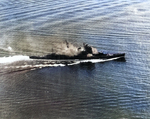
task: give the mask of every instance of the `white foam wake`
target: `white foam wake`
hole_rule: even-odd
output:
[[[16,56],[4,57],[0,57],[0,63],[11,63],[16,61],[29,60],[30,59],[29,56],[18,55]]]
[[[18,55],[16,56],[4,57],[0,57],[0,63],[10,63],[18,61],[31,60],[33,60],[29,58],[29,56]],[[119,58],[121,57],[115,57],[117,58],[105,59],[95,59],[81,60],[75,60],[75,62],[68,65],[72,65],[76,64],[89,62],[93,63],[104,62],[114,60]],[[61,61],[60,59],[59,61]]]
[[[114,57],[116,58],[106,59],[96,59],[82,60],[77,61],[74,63],[68,65],[73,65],[83,63],[88,63],[89,62],[94,63],[105,62],[115,60],[121,58],[119,57]]]

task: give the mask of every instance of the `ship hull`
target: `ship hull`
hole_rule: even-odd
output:
[[[99,53],[95,55],[89,57],[80,55],[78,56],[69,56],[61,55],[51,54],[43,56],[29,56],[31,60],[32,59],[42,59],[57,60],[86,60],[97,59],[101,59],[105,60],[106,58],[106,60],[111,59],[118,59],[122,60],[120,59],[124,60],[125,58],[125,53],[117,53],[111,54],[107,53],[109,54],[105,53],[107,54],[103,53]]]

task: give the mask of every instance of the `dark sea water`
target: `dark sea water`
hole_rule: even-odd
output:
[[[149,10],[150,1],[146,0],[56,0],[1,0],[0,3],[0,118],[3,119],[149,119],[150,117],[150,8]],[[75,44],[87,43],[95,47],[100,51],[111,52],[122,52],[126,53],[126,62],[110,61],[110,62],[87,64],[80,64],[69,66],[54,66],[48,65],[48,61],[29,60],[28,55],[42,55],[51,52],[54,43],[58,44],[66,40]]]

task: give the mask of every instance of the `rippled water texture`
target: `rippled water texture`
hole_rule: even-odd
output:
[[[5,119],[86,119],[146,119],[150,118],[150,36],[150,2],[145,0],[90,0],[59,0],[55,1],[49,0],[1,0],[0,3],[0,118]],[[83,42],[88,43],[96,48],[100,51],[111,52],[126,52],[126,62],[122,62],[112,61],[103,63],[83,64],[62,67],[60,66],[54,67],[49,65],[49,61],[28,61],[28,55],[43,55],[52,52],[52,49],[59,44],[60,44],[66,40],[76,45],[82,45]]]

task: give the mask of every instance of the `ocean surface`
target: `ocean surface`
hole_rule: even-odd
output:
[[[150,117],[150,8],[149,10],[150,1],[146,0],[56,0],[0,0],[0,119],[149,119]],[[101,51],[108,52],[126,53],[126,62],[113,61],[85,64],[77,64],[68,66],[60,65],[50,65],[49,61],[41,60],[30,60],[28,56],[33,55],[44,55],[52,52],[53,44],[59,44],[65,41],[67,41],[77,45],[82,45],[82,43],[87,43]]]

